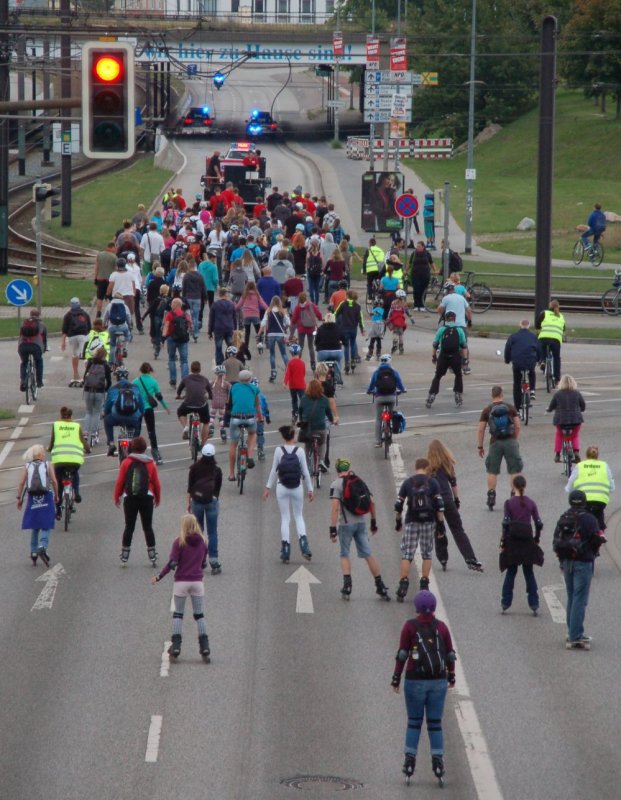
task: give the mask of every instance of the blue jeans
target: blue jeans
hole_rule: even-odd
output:
[[[309,298],[311,302],[317,305],[319,304],[320,292],[321,276],[317,277],[311,277],[307,275],[308,290],[309,294]]]
[[[336,361],[341,369],[342,368],[343,360],[343,351],[339,349],[340,350],[321,350],[316,353],[318,362],[331,361]]]
[[[31,552],[32,554],[36,553],[39,547],[45,548],[47,550],[49,542],[50,529],[33,529],[31,532]]]
[[[594,563],[572,560],[566,560],[562,562],[567,596],[567,608],[566,615],[569,641],[578,641],[584,634],[584,619],[589,597],[590,586],[593,575]]]
[[[197,519],[203,532],[207,526],[208,548],[209,560],[210,564],[218,562],[218,522],[219,502],[217,498],[213,498],[209,503],[201,503],[194,500],[191,501],[191,511]]]
[[[130,438],[137,437],[140,435],[142,420],[142,416],[136,417],[121,416],[113,413],[109,413],[104,416],[103,421],[107,444],[110,445],[114,444],[114,427],[123,426],[127,428]]]
[[[351,361],[358,357],[358,353],[356,341],[357,329],[352,330],[341,330],[341,337],[343,342],[344,350],[345,364],[349,365]]]
[[[110,360],[113,361],[116,346],[116,342],[118,334],[123,334],[127,342],[130,341],[130,331],[127,322],[119,325],[109,324],[108,327],[108,332],[110,336]]]
[[[299,402],[304,395],[304,389],[290,389],[290,393],[292,406],[292,414],[296,416],[298,412]]]
[[[276,371],[276,360],[275,349],[277,344],[284,364],[286,368],[288,362],[288,358],[286,353],[285,338],[283,334],[268,334],[267,338],[270,358],[270,367],[273,373]]]
[[[593,236],[593,243],[596,244],[601,238],[603,231],[599,230],[597,232],[593,229],[589,227],[581,236],[582,241],[585,246],[587,246],[590,244],[589,239],[590,236]]]
[[[222,364],[224,360],[223,347],[224,342],[228,347],[232,341],[232,332],[225,333],[214,333],[215,343],[215,354],[216,364],[218,365]]]
[[[264,427],[265,423],[262,421],[257,423],[256,427],[257,439],[257,447],[260,449],[264,448],[265,442],[265,436],[264,432],[265,428]]]
[[[531,609],[537,609],[539,605],[538,586],[534,574],[533,565],[522,564],[522,569],[526,584],[528,604]],[[502,590],[502,595],[501,602],[503,607],[508,608],[512,605],[515,578],[518,570],[518,565],[512,565],[507,568]]]
[[[446,679],[426,680],[405,680],[404,682],[404,691],[407,715],[408,720],[405,741],[405,752],[416,755],[424,716],[426,716],[431,755],[444,755],[442,724],[442,719],[448,684]]]
[[[200,321],[199,321],[201,306],[201,299],[186,299],[186,303],[192,319],[192,334],[195,339],[198,338],[200,327]]]
[[[188,343],[175,342],[170,336],[166,339],[168,354],[168,358],[169,378],[171,382],[177,383],[176,357],[177,351],[179,355],[181,377],[184,378],[189,374],[188,361]]]

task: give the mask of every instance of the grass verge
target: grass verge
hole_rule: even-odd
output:
[[[0,408],[0,420],[7,420],[12,419],[16,417],[16,413],[14,411],[7,409]]]
[[[16,318],[12,319],[2,318],[0,321],[0,338],[17,338],[19,335],[19,327]],[[62,319],[58,318],[46,319],[44,314],[43,319],[47,327],[49,333],[56,333],[60,332],[62,325]]]
[[[42,306],[69,306],[69,299],[74,296],[78,296],[85,305],[89,304],[95,290],[91,276],[83,279],[73,279],[61,277],[55,277],[44,274],[42,280]],[[6,286],[15,276],[0,276],[0,292],[3,296]],[[34,288],[34,295],[30,307],[36,306],[36,278],[27,278]]]

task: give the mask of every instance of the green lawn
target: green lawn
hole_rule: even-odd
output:
[[[58,218],[46,226],[48,231],[62,240],[84,247],[102,249],[120,227],[124,219],[133,217],[140,202],[148,208],[174,173],[170,171],[154,167],[152,156],[146,156],[126,169],[110,173],[76,189],[73,194],[72,223],[71,227],[62,227]]]
[[[572,328],[569,332],[569,339],[573,341],[584,339],[613,340],[621,340],[621,328],[587,328],[589,327],[581,328]],[[493,335],[495,334],[508,336],[516,331],[516,325],[506,325],[500,324],[480,325],[476,322],[469,336],[476,339],[478,333]]]
[[[0,338],[4,338],[19,337],[19,327],[17,323],[17,319],[2,318],[0,321]],[[58,318],[46,319],[44,312],[42,318],[47,327],[49,333],[55,333],[60,332],[62,325],[62,319]],[[24,318],[22,315],[22,321]]]
[[[83,279],[73,279],[61,277],[53,277],[44,274],[42,280],[42,306],[68,306],[71,297],[78,296],[85,305],[89,304],[96,291],[91,277]],[[8,282],[16,278],[12,275],[7,276],[0,276],[0,294],[4,300],[3,304],[6,305],[4,292]],[[36,306],[37,295],[36,288],[36,280],[32,278],[25,278],[33,285],[34,291],[33,300],[29,307]]]
[[[621,180],[621,160],[616,157],[621,129],[621,121],[614,120],[614,113],[605,115],[578,91],[559,90],[557,94],[553,201],[553,257],[570,258],[573,243],[577,237],[575,226],[586,221],[594,202],[600,201],[605,209],[621,213],[621,200],[618,187]],[[505,128],[487,142],[475,147],[474,160],[477,176],[474,186],[474,206],[473,221],[474,235],[496,235],[499,240],[494,245],[500,250],[533,256],[535,252],[534,234],[510,240],[505,235],[515,236],[517,223],[525,216],[535,218],[538,133],[538,110],[534,110]],[[408,164],[427,185],[442,189],[444,181],[450,181],[451,209],[459,222],[464,219],[466,153],[449,160],[407,160]],[[621,262],[621,234],[612,234],[612,225],[605,234],[608,241],[606,259]],[[480,243],[492,248],[492,244],[486,241]]]

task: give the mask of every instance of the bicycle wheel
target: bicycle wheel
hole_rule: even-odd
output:
[[[525,426],[528,425],[529,418],[530,402],[530,395],[529,391],[525,391],[522,396],[521,412],[522,420]]]
[[[582,262],[584,255],[584,244],[580,238],[575,244],[573,249],[572,258],[574,265],[578,265]]]
[[[30,362],[30,367],[28,377],[30,396],[33,402],[37,400],[38,394],[38,390],[36,378],[36,372],[34,364],[32,360]]]
[[[564,472],[567,478],[570,477],[573,465],[573,448],[565,446],[563,449],[563,454]]]
[[[26,404],[29,405],[34,399],[31,393],[31,375],[32,371],[30,362],[28,360],[26,370],[25,386]]]
[[[200,448],[199,438],[195,435],[193,435],[191,443],[191,455],[193,463],[196,463],[198,455]]]
[[[604,255],[604,249],[602,245],[598,242],[592,246],[592,249],[589,257],[591,262],[593,266],[597,267],[602,263]]]
[[[473,313],[483,313],[490,309],[493,302],[493,295],[491,290],[485,284],[479,283],[474,283],[469,289],[471,297],[470,299],[470,303]]]
[[[321,477],[322,473],[319,464],[319,448],[317,443],[314,449],[314,459],[313,457],[314,465],[314,471],[315,485],[318,490],[321,486]]]
[[[72,501],[70,493],[64,493],[63,500],[63,508],[64,530],[68,531],[71,514],[71,507]]]
[[[617,316],[620,312],[619,306],[620,288],[611,287],[602,295],[601,300],[602,309],[604,313],[611,316]]]
[[[443,295],[442,289],[439,287],[433,287],[429,286],[425,291],[423,295],[423,304],[425,309],[430,312],[435,313],[442,301]]]

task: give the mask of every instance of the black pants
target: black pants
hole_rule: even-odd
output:
[[[441,379],[447,372],[449,368],[453,369],[455,376],[453,391],[457,393],[463,393],[462,360],[461,352],[460,351],[450,354],[445,354],[441,352],[438,356],[436,368],[436,372],[429,390],[429,394],[438,395],[440,384]]]
[[[553,363],[553,373],[555,381],[558,383],[561,377],[561,342],[555,339],[547,338],[540,338],[539,341],[543,348],[543,355],[544,361],[547,357],[548,347],[552,353]]]
[[[598,521],[600,530],[602,531],[606,530],[606,525],[604,515],[606,504],[598,501],[587,501],[586,508]]]
[[[454,502],[453,498],[443,495],[444,505],[444,514],[445,520],[456,544],[464,560],[476,559],[470,540],[464,529],[460,514]],[[435,537],[435,547],[438,560],[442,563],[448,562],[448,542],[446,534],[441,538]]]
[[[152,407],[145,407],[143,418],[147,431],[150,444],[152,448],[157,448],[157,440],[154,411]]]
[[[155,547],[155,538],[152,523],[154,503],[154,498],[150,495],[142,497],[138,496],[125,496],[124,501],[125,527],[122,542],[122,547],[128,549],[131,547],[132,540],[138,515],[140,516],[147,547]]]
[[[521,407],[522,387],[522,383],[521,378],[523,369],[513,366],[513,395],[515,408],[519,411]],[[534,366],[528,370],[529,377],[530,391],[534,393],[536,385],[536,370]]]
[[[43,357],[41,347],[35,343],[22,343],[18,345],[18,353],[21,359],[20,368],[20,382],[24,385],[26,378],[26,367],[29,355],[32,354],[34,358],[37,385],[41,385],[43,381]]]
[[[430,277],[426,275],[422,276],[412,273],[411,277],[412,279],[412,286],[414,298],[414,308],[420,308],[424,307],[423,297],[428,285],[430,281]]]

